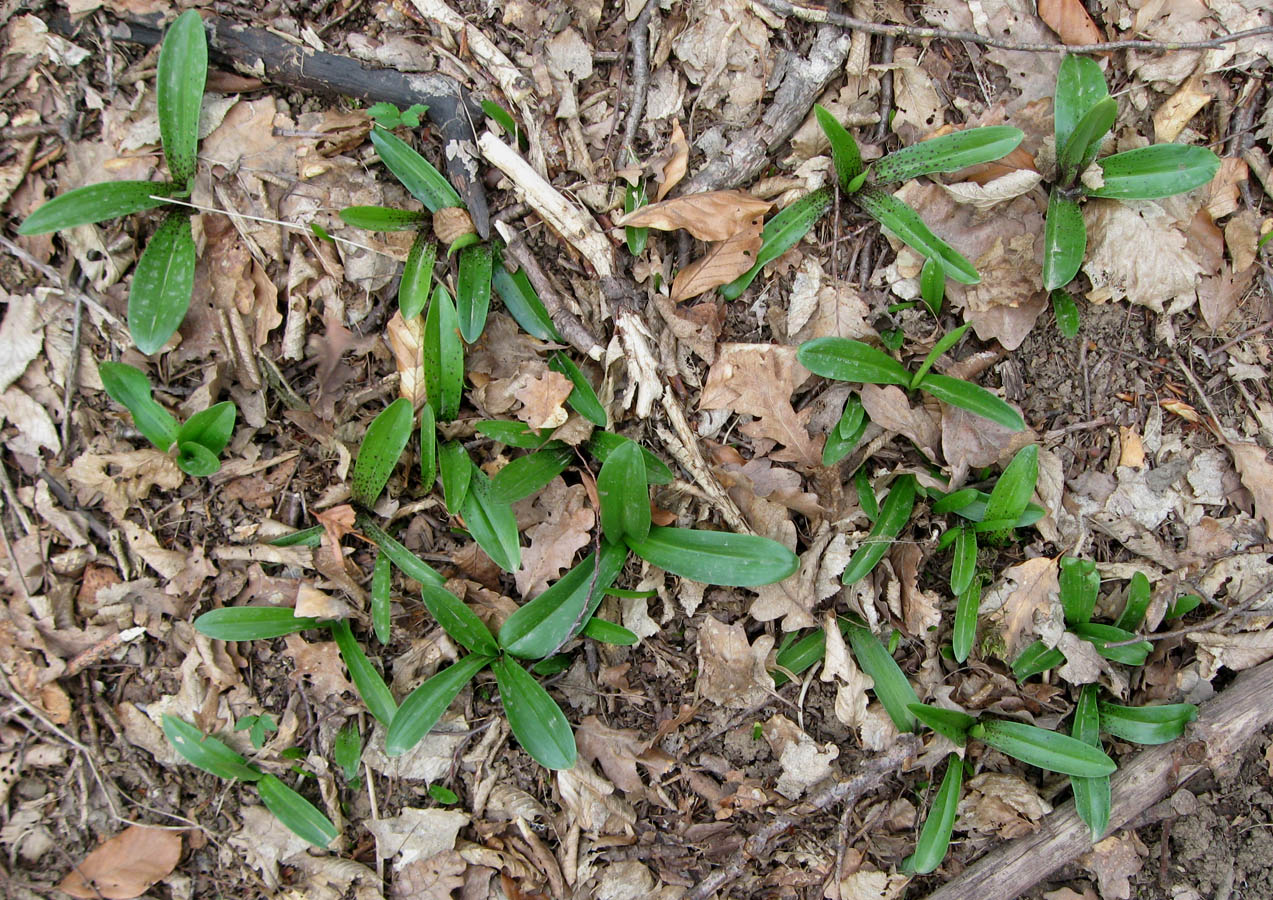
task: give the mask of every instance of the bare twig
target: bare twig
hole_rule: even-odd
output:
[[[879,117],[873,137],[876,143],[882,142],[888,134],[889,128],[889,112],[893,102],[894,78],[894,71],[890,68],[884,71],[880,83]],[[893,62],[895,37],[887,34],[883,38],[879,63],[888,64]]]
[[[647,0],[643,8],[629,28],[628,33],[628,42],[632,51],[632,95],[625,121],[623,148],[625,154],[624,165],[629,163],[628,154],[632,154],[632,145],[646,106],[650,76],[649,65],[650,36],[649,31],[649,22],[657,0]]]
[[[70,440],[70,429],[72,405],[78,383],[82,330],[83,298],[77,293],[74,297],[74,308],[72,324],[71,346],[67,364],[63,394],[63,416],[61,424],[61,449],[59,455],[59,461],[64,463],[69,452]]]
[[[25,250],[0,234],[0,246],[20,261],[44,275],[52,283],[60,285],[62,292],[70,296],[79,298],[96,313],[113,326],[121,330],[126,330],[125,324],[99,302],[86,293],[75,289],[68,285],[57,270],[39,261]]]
[[[876,23],[841,14],[795,5],[784,0],[752,0],[779,15],[789,15],[808,22],[834,25],[871,34],[960,41],[1014,51],[1058,53],[1094,53],[1121,50],[1135,50],[1147,52],[1165,52],[1214,49],[1244,39],[1273,33],[1273,26],[1261,26],[1202,41],[1179,42],[1142,40],[1120,40],[1081,45],[1067,45],[1059,43],[1013,41],[980,35],[974,32],[953,31],[939,28]]]
[[[568,307],[544,272],[520,235],[503,222],[497,221],[494,227],[506,243],[504,258],[515,262],[526,274],[557,329],[569,343],[581,352],[593,359],[599,359],[604,351],[600,343],[585,325]]]
[[[1209,620],[1187,627],[1183,627],[1170,631],[1139,636],[1126,640],[1105,644],[1104,649],[1120,647],[1147,641],[1155,642],[1173,638],[1213,631],[1235,618],[1247,614],[1273,589],[1273,578],[1266,581],[1241,602]]]

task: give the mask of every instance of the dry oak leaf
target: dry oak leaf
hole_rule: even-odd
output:
[[[156,449],[147,448],[123,453],[105,454],[83,453],[68,468],[67,475],[76,488],[78,502],[83,506],[88,506],[100,492],[103,507],[113,518],[122,520],[128,510],[147,496],[152,485],[167,490],[173,490],[182,484],[185,477],[172,458]]]
[[[727,190],[687,195],[640,208],[616,220],[616,224],[627,227],[647,227],[667,231],[684,229],[700,240],[709,241],[725,241],[746,228],[772,208],[772,202],[758,199],[743,191]]]
[[[858,391],[860,398],[870,420],[886,430],[897,432],[910,440],[931,460],[936,461],[936,449],[941,439],[941,429],[939,423],[923,404],[912,408],[907,393],[894,385],[879,386],[870,384],[862,384]]]
[[[588,507],[586,490],[580,484],[567,489],[559,477],[548,487],[552,494],[544,497],[555,502],[541,504],[548,512],[548,519],[525,530],[531,544],[522,551],[522,567],[514,576],[519,593],[525,600],[537,596],[571,564],[577,551],[588,544],[595,521],[595,512]]]
[[[760,635],[753,644],[749,644],[742,621],[727,626],[709,615],[700,627],[697,641],[700,673],[697,683],[697,689],[702,697],[717,704],[736,709],[747,708],[769,696],[774,688],[773,678],[766,669],[766,658],[774,643],[773,635]]]
[[[761,215],[757,215],[737,232],[725,240],[714,244],[706,255],[678,272],[671,287],[671,301],[681,302],[729,283],[752,268],[762,244],[763,221]]]
[[[171,873],[180,859],[182,848],[181,832],[163,829],[133,825],[96,848],[63,879],[57,888],[73,897],[112,900],[129,900],[140,896],[154,884]]]
[[[1029,642],[1030,637],[1037,633],[1034,615],[1051,616],[1054,599],[1059,593],[1058,567],[1056,561],[1047,557],[1038,557],[1010,567],[1003,572],[1002,580],[983,599],[983,610],[1002,609],[1002,625],[1007,659],[1015,659],[1017,655]]]
[[[1273,463],[1269,462],[1264,448],[1257,444],[1245,442],[1225,442],[1235,461],[1235,465],[1243,484],[1252,495],[1256,513],[1264,521],[1268,535],[1273,538]]]
[[[595,716],[586,716],[576,729],[576,738],[580,755],[589,762],[597,761],[608,778],[621,790],[628,792],[640,791],[644,783],[637,770],[636,762],[646,747],[638,731],[631,729],[615,729],[607,727]]]
[[[1069,45],[1099,43],[1104,37],[1080,0],[1038,0],[1038,15],[1051,29],[1057,33],[1063,43]],[[1159,138],[1170,142],[1171,138]]]
[[[569,415],[563,405],[573,389],[573,385],[568,377],[553,371],[545,371],[538,377],[527,377],[513,394],[524,405],[517,413],[518,417],[533,429],[557,427],[565,423]]]
[[[669,148],[671,155],[658,176],[659,186],[656,196],[656,201],[663,201],[668,192],[681,181],[687,172],[689,155],[689,145],[679,120],[674,119],[672,123],[672,134],[669,140]]]
[[[298,687],[307,676],[310,680],[317,695],[311,699],[320,703],[345,693],[357,696],[356,688],[344,677],[344,667],[338,646],[334,641],[310,643],[295,633],[286,636],[284,654],[292,660],[294,668],[289,677]]]

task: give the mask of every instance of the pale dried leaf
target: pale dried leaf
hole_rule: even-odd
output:
[[[520,388],[514,392],[515,398],[523,403],[523,407],[517,411],[517,416],[531,428],[554,428],[565,423],[569,415],[563,404],[573,389],[573,384],[567,376],[546,369],[539,377],[528,377],[524,379]]]
[[[897,900],[911,880],[909,876],[881,871],[860,869],[841,879],[838,886],[832,885],[828,887],[827,898],[834,897],[829,891],[838,888],[838,900]]]
[[[127,511],[148,495],[152,485],[168,491],[181,485],[185,477],[172,458],[157,450],[148,448],[123,453],[109,454],[82,453],[67,470],[67,475],[76,488],[78,502],[84,506],[90,505],[98,495],[102,495],[102,505],[113,518],[121,521]]]
[[[858,392],[870,421],[887,430],[897,432],[912,441],[932,460],[936,460],[936,450],[941,438],[940,426],[932,413],[924,405],[912,406],[906,392],[894,385],[882,385],[863,384]]]
[[[1046,618],[1051,616],[1054,599],[1059,591],[1058,569],[1056,561],[1047,557],[1038,557],[1007,568],[1002,574],[1002,580],[992,588],[983,599],[983,609],[990,611],[1001,607],[1003,636],[1006,645],[1007,659],[1012,660],[1029,643],[1037,632],[1036,615]]]
[[[1219,170],[1210,183],[1206,187],[1209,196],[1204,209],[1213,222],[1230,215],[1238,209],[1240,204],[1240,191],[1239,184],[1246,181],[1248,177],[1248,165],[1243,159],[1235,157],[1222,157]]]
[[[1269,462],[1266,450],[1258,444],[1243,442],[1225,442],[1233,457],[1235,464],[1243,484],[1252,495],[1256,513],[1265,523],[1267,533],[1273,538],[1273,463]]]
[[[645,748],[645,742],[635,729],[614,729],[606,726],[595,716],[586,716],[576,728],[576,742],[581,756],[590,762],[599,762],[607,777],[621,790],[628,792],[640,791],[644,783],[637,770],[637,758]]]
[[[461,207],[445,207],[434,212],[432,216],[432,224],[434,232],[439,241],[448,245],[452,244],[461,237],[467,234],[474,234],[476,230],[468,211]]]
[[[3,321],[0,325],[0,392],[4,392],[21,376],[28,366],[40,353],[44,338],[44,330],[33,295],[6,295],[7,307]]]
[[[1080,858],[1079,862],[1096,876],[1101,897],[1105,900],[1127,900],[1131,895],[1130,878],[1140,871],[1142,864],[1134,834],[1120,833],[1109,837],[1094,845],[1092,849]]]
[[[397,867],[390,891],[390,900],[452,900],[455,890],[462,887],[465,881],[463,874],[468,868],[468,864],[457,851],[449,850],[428,858],[422,859]]]
[[[1215,677],[1221,667],[1237,672],[1258,665],[1273,656],[1273,631],[1239,633],[1230,635],[1213,632],[1191,633],[1187,637],[1197,645],[1199,660],[1199,675],[1208,681]]]
[[[344,665],[337,645],[334,641],[310,643],[297,634],[286,635],[284,654],[293,662],[293,670],[290,674],[290,680],[299,687],[308,679],[315,693],[315,700],[320,702],[347,693],[357,697],[357,691],[344,675]]]
[[[1192,298],[1200,276],[1205,274],[1185,234],[1159,204],[1149,201],[1130,206],[1117,201],[1096,199],[1083,205],[1089,248],[1082,268],[1093,282],[1087,299],[1097,302],[1124,299],[1162,313],[1169,302],[1178,299],[1185,304]]]
[[[397,858],[394,864],[395,871],[420,860],[425,860],[455,848],[458,831],[469,823],[471,817],[465,812],[435,808],[405,808],[396,816],[379,819],[368,819],[365,824],[375,838],[377,856],[383,860]]]
[[[1028,193],[1042,181],[1042,175],[1033,169],[1023,168],[1015,170],[982,184],[971,181],[960,182],[948,185],[938,182],[938,186],[959,203],[969,205],[978,210],[987,210]]]
[[[671,157],[663,167],[659,177],[659,186],[656,196],[656,201],[662,201],[667,194],[683,179],[687,171],[689,156],[689,145],[679,121],[675,118],[672,123],[672,134],[669,140],[669,147],[672,152]]]
[[[568,486],[558,477],[544,489],[536,503],[546,514],[544,520],[526,529],[529,546],[523,549],[521,569],[514,576],[520,595],[527,599],[537,596],[568,567],[572,564],[576,551],[589,543],[591,531],[595,523],[595,512],[589,507],[586,489],[581,485]]]
[[[426,401],[426,391],[423,364],[423,319],[419,315],[409,322],[404,320],[400,312],[395,312],[386,327],[387,337],[394,356],[399,378],[399,394],[418,408]]]
[[[110,900],[130,900],[139,896],[174,870],[180,858],[182,849],[181,832],[134,825],[101,844],[71,870],[58,886],[59,890],[78,898],[106,898]]]
[[[970,780],[965,787],[965,793],[958,806],[959,818],[955,826],[957,830],[986,834],[996,834],[1008,840],[1033,831],[1033,824],[1053,809],[1029,783],[1016,775],[1001,773],[983,773]]]
[[[614,795],[615,788],[607,779],[596,773],[588,763],[580,761],[571,769],[556,772],[556,784],[564,812],[586,832],[599,832],[603,834],[616,834],[629,831],[637,816],[629,803]]]
[[[1155,138],[1158,143],[1173,143],[1176,138],[1192,118],[1211,101],[1214,95],[1201,75],[1193,75],[1185,81],[1175,93],[1155,111],[1153,117]]]
[[[7,421],[16,427],[18,432],[5,443],[13,452],[39,457],[41,448],[46,448],[55,454],[61,451],[61,444],[57,429],[47,411],[34,399],[18,387],[10,385],[0,396],[0,423]]]
[[[743,191],[724,190],[683,196],[649,205],[617,219],[615,224],[628,227],[645,227],[669,231],[683,228],[701,241],[725,241],[740,231],[745,230],[772,208],[772,202],[758,199]]]
[[[731,708],[740,709],[749,707],[769,696],[774,688],[772,676],[767,672],[765,665],[766,658],[774,643],[773,635],[760,635],[753,644],[749,644],[742,621],[727,626],[709,615],[700,627],[697,644],[699,663],[698,692],[704,699]]]
[[[934,131],[943,124],[943,110],[945,105],[941,100],[928,74],[917,64],[918,50],[910,47],[899,47],[894,54],[894,60],[891,66],[894,74],[894,101],[897,111],[891,122],[892,131],[901,135],[909,141]]]
[[[859,668],[849,653],[833,612],[829,611],[824,618],[824,628],[826,636],[826,655],[820,678],[824,681],[837,681],[837,692],[835,700],[835,713],[838,720],[847,727],[856,727],[864,721],[869,701],[866,691],[874,686],[873,679]]]
[[[1038,15],[1060,38],[1062,42],[1069,45],[1097,43],[1103,40],[1103,36],[1080,0],[1038,0]],[[1173,138],[1158,138],[1169,142]]]
[[[947,464],[956,469],[965,466],[974,469],[996,464],[1020,448],[1013,445],[1028,435],[1017,432],[958,407],[942,404],[941,437],[942,452]]]
[[[707,255],[695,261],[677,273],[671,288],[671,301],[681,302],[731,282],[751,268],[761,247],[763,223],[761,216],[757,216],[730,237],[713,245]]]
[[[908,633],[916,637],[922,637],[941,623],[940,599],[934,592],[922,590],[918,585],[919,565],[924,557],[924,552],[918,544],[911,542],[903,542],[894,546],[890,553],[901,587],[901,602],[904,625]]]
[[[349,607],[342,599],[315,587],[307,582],[303,582],[298,586],[294,614],[298,617],[310,617],[329,620],[346,618],[349,614]]]

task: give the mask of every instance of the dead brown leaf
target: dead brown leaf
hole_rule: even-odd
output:
[[[897,432],[912,441],[932,460],[936,460],[936,449],[941,439],[941,429],[933,414],[923,405],[912,407],[906,393],[894,385],[881,386],[864,384],[858,389],[862,404],[872,422],[887,430]]]
[[[1184,303],[1193,297],[1200,275],[1207,274],[1194,253],[1195,248],[1173,218],[1162,206],[1150,201],[1131,207],[1116,201],[1097,199],[1084,204],[1083,209],[1088,238],[1088,249],[1083,267],[1092,282],[1092,290],[1087,296],[1093,303],[1124,299],[1162,313],[1167,303],[1178,298]]]
[[[956,826],[957,830],[994,834],[1006,839],[1011,839],[1033,831],[1035,822],[1051,811],[1051,807],[1027,781],[1015,775],[989,772],[975,777],[967,783],[965,794],[958,804],[959,820]]]
[[[1239,183],[1247,181],[1248,175],[1248,165],[1243,159],[1235,157],[1222,157],[1219,171],[1207,187],[1209,197],[1204,207],[1214,222],[1235,212],[1239,206]]]
[[[599,762],[607,777],[620,789],[626,792],[640,791],[644,783],[637,770],[637,758],[645,748],[645,743],[638,731],[631,729],[615,729],[607,727],[595,716],[586,716],[576,728],[576,738],[580,754],[585,760]]]
[[[423,364],[423,317],[418,316],[408,322],[404,320],[400,312],[396,312],[386,326],[387,337],[394,356],[399,376],[399,394],[418,408],[426,401],[426,391]]]
[[[536,504],[547,512],[547,519],[525,530],[531,544],[522,551],[522,568],[514,576],[520,595],[527,599],[538,595],[571,564],[577,551],[589,543],[595,520],[594,510],[588,506],[587,492],[583,485],[568,486],[558,477],[546,487]]]
[[[462,887],[465,880],[463,876],[469,866],[457,851],[449,850],[428,858],[416,860],[397,869],[390,892],[390,900],[451,900],[456,889]]]
[[[1245,487],[1251,492],[1257,515],[1264,520],[1267,533],[1273,538],[1273,463],[1269,462],[1265,449],[1258,444],[1243,442],[1225,442],[1233,457],[1237,470]]]
[[[672,153],[671,157],[663,167],[658,177],[659,186],[656,196],[656,201],[662,201],[667,194],[683,179],[687,171],[689,156],[689,145],[679,121],[674,119],[672,123],[672,134],[669,140],[669,148]]]
[[[678,272],[671,287],[671,298],[673,302],[680,302],[729,283],[752,267],[762,244],[763,216],[757,215],[742,226],[740,230],[727,239],[714,244],[705,256],[695,261]]]
[[[343,504],[333,508],[315,513],[315,517],[324,528],[323,547],[329,557],[338,567],[343,568],[344,560],[341,544],[344,536],[355,529],[356,513],[351,505]]]
[[[640,208],[616,220],[616,224],[628,227],[647,227],[667,231],[685,229],[701,241],[725,241],[770,210],[773,204],[769,201],[760,200],[743,191],[728,190],[687,195]]]
[[[1047,557],[1038,557],[1010,567],[1004,570],[1001,582],[992,589],[983,601],[985,608],[994,608],[996,599],[1002,606],[1002,626],[1007,658],[1014,659],[1036,632],[1035,615],[1050,616],[1053,599],[1059,591],[1058,570],[1056,561]]]
[[[533,429],[557,427],[565,423],[569,415],[563,404],[573,389],[573,384],[567,376],[547,369],[540,376],[526,378],[519,389],[512,395],[523,403],[523,407],[517,411],[517,416]]]
[[[1096,43],[1102,41],[1103,36],[1080,0],[1038,0],[1038,15],[1060,38],[1062,42],[1068,45]]]
[[[1124,832],[1109,837],[1099,842],[1087,853],[1080,857],[1079,862],[1096,876],[1101,897],[1105,900],[1127,900],[1131,895],[1130,878],[1141,870],[1142,866],[1137,839],[1134,832]]]
[[[181,485],[185,477],[172,458],[157,450],[149,448],[122,453],[108,454],[81,453],[66,471],[75,488],[80,505],[90,505],[100,493],[103,507],[114,518],[122,520],[126,512],[135,504],[146,497],[153,485],[165,490],[172,490]]]
[[[157,828],[133,825],[96,848],[58,884],[58,889],[76,898],[106,898],[110,900],[129,900],[140,896],[154,884],[167,876],[176,867],[182,852],[181,832]]]
[[[1155,139],[1159,143],[1173,142],[1192,118],[1212,100],[1214,91],[1208,89],[1203,76],[1195,74],[1186,80],[1174,94],[1156,110],[1153,116]]]
[[[753,644],[749,644],[742,620],[727,626],[709,615],[700,627],[697,644],[700,672],[697,683],[697,689],[701,697],[717,704],[736,709],[747,708],[769,696],[774,687],[772,676],[767,672],[765,664],[767,656],[774,643],[773,635],[760,635]]]
[[[286,635],[284,653],[293,663],[293,670],[290,675],[291,680],[299,687],[307,677],[316,692],[315,701],[322,702],[345,693],[358,696],[353,685],[344,677],[344,668],[338,645],[333,641],[310,643],[297,634]]]
[[[1028,442],[1028,432],[1023,435],[960,408],[942,404],[941,439],[942,452],[947,464],[954,468],[966,467],[979,468],[992,465],[1019,449],[1018,441],[1024,439]]]

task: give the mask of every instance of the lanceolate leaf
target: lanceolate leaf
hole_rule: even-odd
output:
[[[617,543],[628,537],[641,542],[648,537],[651,525],[648,483],[642,454],[638,445],[629,441],[610,454],[597,476],[597,488],[600,505],[601,525],[606,538]]]
[[[1119,199],[1156,199],[1190,191],[1211,181],[1220,166],[1219,158],[1208,148],[1173,144],[1158,144],[1113,155],[1099,161],[1104,181],[1103,187],[1088,191],[1088,196]]]
[[[822,464],[829,467],[843,459],[859,442],[869,423],[859,395],[855,393],[849,397],[839,423],[828,435],[823,449]]]
[[[465,685],[491,661],[492,657],[470,654],[437,673],[420,685],[403,701],[387,731],[385,745],[387,756],[398,756],[410,750],[430,731]]]
[[[449,441],[440,447],[439,461],[445,506],[449,514],[458,515],[467,497],[469,487],[472,478],[473,466],[467,453],[458,441]]]
[[[1080,324],[1080,318],[1078,309],[1072,296],[1066,291],[1058,288],[1051,292],[1052,305],[1058,328],[1064,338],[1072,339],[1078,335]]]
[[[1107,828],[1111,809],[1111,794],[1109,776],[1086,778],[1071,776],[1071,783],[1074,795],[1076,811],[1084,823],[1088,825],[1093,841],[1098,840]],[[1074,738],[1094,747],[1100,747],[1099,715],[1097,701],[1099,689],[1095,684],[1087,684],[1082,687],[1076,708],[1072,732]]]
[[[413,230],[419,228],[429,217],[423,212],[372,205],[374,206],[354,206],[341,209],[338,214],[344,223],[357,228],[373,231],[387,232]]]
[[[946,276],[944,267],[940,259],[936,257],[928,257],[925,261],[920,277],[921,297],[931,313],[935,316],[939,315],[944,297]]]
[[[891,356],[868,344],[856,340],[834,337],[824,337],[802,343],[798,351],[798,361],[815,374],[841,381],[877,384],[891,384],[908,387],[913,374]]]
[[[937,359],[957,344],[970,325],[966,323],[956,328],[944,335],[936,342],[912,377],[908,388],[913,389],[918,387]]]
[[[1071,630],[1080,637],[1092,643],[1101,655],[1114,661],[1133,666],[1143,665],[1152,649],[1152,644],[1146,640],[1128,644],[1124,642],[1134,641],[1137,636],[1133,633],[1114,626],[1089,622],[1071,626]]]
[[[420,410],[420,461],[421,481],[426,489],[431,489],[436,481],[437,473],[437,439],[436,422],[432,408],[428,403],[424,403]]]
[[[495,639],[487,627],[470,608],[449,591],[436,585],[423,585],[422,592],[424,603],[434,618],[450,637],[474,653],[493,656],[500,652]]]
[[[1184,732],[1186,725],[1197,717],[1197,707],[1192,704],[1175,704],[1139,707],[1131,707],[1100,702],[1100,730],[1121,739],[1142,744],[1162,744],[1180,737]]]
[[[372,543],[376,544],[385,555],[403,572],[421,584],[444,584],[445,578],[381,528],[364,513],[360,513],[357,518],[357,526]]]
[[[913,475],[905,474],[895,479],[866,540],[853,554],[842,576],[843,584],[853,584],[869,574],[892,546],[893,541],[906,525],[913,509],[915,496],[915,480]]]
[[[114,181],[83,186],[56,197],[41,206],[24,221],[18,230],[19,235],[34,235],[67,229],[80,225],[103,221],[164,205],[163,197],[171,194],[175,188],[173,184],[138,181]],[[151,199],[155,195],[162,199]]]
[[[182,425],[178,431],[176,439],[179,444],[190,442],[199,444],[215,455],[220,453],[229,441],[232,434],[237,414],[235,403],[228,401],[223,401],[195,414]]]
[[[625,444],[628,439],[608,431],[597,430],[593,432],[586,445],[587,450],[597,461],[604,463],[615,449]],[[673,474],[666,464],[652,453],[641,447],[648,481],[652,485],[670,484],[673,479]]]
[[[935,870],[947,854],[960,799],[963,777],[963,763],[958,754],[950,753],[947,762],[947,769],[921,833],[915,852],[903,864],[904,870],[926,875]]]
[[[1020,449],[1003,471],[992,490],[986,507],[985,520],[990,521],[1002,519],[1013,523],[1024,511],[1033,493],[1038,473],[1038,445],[1030,444]]]
[[[818,122],[830,143],[833,160],[841,189],[848,191],[849,185],[863,170],[863,164],[857,143],[850,133],[845,129],[832,113],[820,105],[815,104],[814,111]]]
[[[958,597],[967,592],[976,574],[976,565],[978,550],[976,534],[970,526],[960,526],[954,541],[954,555],[950,580],[951,591]]]
[[[432,213],[442,208],[462,206],[460,196],[441,173],[406,143],[391,133],[379,127],[373,127],[370,138],[378,154],[388,168],[410,193],[423,203]]]
[[[605,428],[607,423],[606,411],[591,384],[578,366],[562,352],[558,350],[549,361],[549,369],[564,375],[570,379],[574,387],[567,399],[568,404],[579,413],[599,428]]]
[[[514,503],[538,492],[566,469],[574,459],[574,451],[569,447],[556,447],[538,451],[512,461],[498,472],[491,480],[491,495],[497,502]]]
[[[370,594],[371,614],[374,631],[381,644],[388,644],[391,632],[391,585],[392,577],[391,562],[387,554],[378,549],[374,563]]]
[[[562,340],[547,312],[524,271],[509,273],[498,259],[493,265],[492,284],[510,314],[527,333],[541,340],[558,342]]]
[[[135,268],[128,303],[128,325],[135,344],[145,355],[159,351],[180,325],[189,307],[193,287],[196,253],[189,217],[183,212],[170,212],[150,240]]]
[[[762,245],[752,268],[732,282],[719,289],[722,296],[728,300],[735,299],[743,293],[763,267],[790,249],[807,233],[830,206],[833,196],[830,188],[822,188],[807,195],[772,217],[764,226],[762,232]]]
[[[399,459],[410,437],[413,423],[413,410],[411,402],[405,398],[399,398],[377,415],[368,428],[361,444],[350,483],[353,502],[369,509],[374,505]]]
[[[428,400],[439,421],[448,422],[457,416],[463,387],[464,349],[458,330],[457,309],[445,289],[440,284],[436,289],[426,318],[423,357]]]
[[[209,637],[225,641],[244,641],[273,638],[298,632],[320,626],[319,620],[311,617],[296,617],[292,608],[244,606],[240,607],[227,607],[210,611],[199,616],[194,623],[196,630]]]
[[[348,622],[342,620],[331,623],[332,633],[353,682],[368,709],[379,721],[388,726],[396,713],[397,707],[392,695],[382,676],[373,666],[353,634]]]
[[[1082,263],[1086,248],[1086,232],[1082,213],[1076,201],[1064,197],[1055,185],[1051,190],[1045,222],[1043,276],[1045,289],[1051,291],[1065,286],[1075,278]]]
[[[470,344],[476,341],[484,329],[489,309],[493,260],[490,244],[480,243],[463,249],[460,253],[459,270],[456,287],[457,299],[457,311],[461,336]]]
[[[1116,764],[1098,747],[1094,747],[1074,738],[1020,722],[1001,720],[980,721],[970,729],[969,735],[1022,762],[1062,774],[1084,777],[1099,777],[1111,774],[1116,770]]]
[[[195,172],[200,110],[207,73],[207,43],[201,18],[196,10],[188,10],[177,18],[163,38],[157,69],[157,106],[161,138],[165,157],[174,181],[181,186],[186,185]]]
[[[521,561],[519,535],[516,519],[509,504],[498,501],[491,495],[489,477],[473,464],[468,492],[460,509],[466,527],[476,542],[496,564],[506,571],[513,572],[520,568]]]
[[[1092,105],[1078,121],[1065,147],[1058,150],[1057,166],[1061,174],[1061,184],[1067,187],[1073,185],[1074,181],[1098,150],[1102,138],[1112,127],[1117,115],[1117,103],[1113,98],[1107,97]]]
[[[1059,576],[1060,598],[1066,623],[1072,626],[1089,622],[1093,612],[1099,591],[1100,577],[1095,568],[1095,561],[1071,557],[1063,557],[1059,563],[1060,572]]]
[[[981,280],[974,266],[960,254],[931,232],[914,209],[879,188],[872,187],[864,189],[853,195],[853,199],[872,217],[898,238],[918,251],[923,257],[934,257],[940,259],[948,277],[963,284],[976,284]]]
[[[1064,148],[1079,121],[1090,108],[1108,96],[1108,90],[1098,63],[1090,57],[1074,55],[1066,55],[1059,68],[1054,106],[1055,148]]]
[[[966,591],[958,596],[952,638],[952,651],[957,662],[963,663],[968,657],[975,639],[982,584],[980,578],[974,577]]]
[[[328,818],[310,802],[273,775],[266,774],[261,776],[257,786],[266,807],[290,830],[310,843],[324,849],[339,836],[339,832]]]
[[[435,242],[426,240],[423,234],[418,234],[414,240],[404,267],[398,293],[399,310],[404,320],[411,320],[423,312],[428,301],[437,254],[437,246]]]
[[[514,660],[507,656],[502,656],[491,664],[499,686],[502,704],[513,734],[531,757],[546,768],[557,770],[568,769],[574,766],[576,758],[576,745],[570,725],[561,709],[542,686]]]
[[[930,372],[920,384],[920,388],[946,403],[966,410],[1015,431],[1024,430],[1025,424],[1019,413],[1005,402],[980,386],[952,377]]]
[[[143,372],[127,364],[103,361],[99,366],[99,375],[109,396],[129,410],[139,431],[158,449],[166,452],[176,440],[179,429],[175,419],[153,398],[150,383]]]
[[[916,726],[916,717],[909,707],[920,702],[911,684],[882,643],[867,627],[851,623],[846,633],[853,655],[860,666],[874,681],[873,690],[898,730],[904,732],[913,732]]]
[[[599,642],[622,646],[632,646],[639,642],[639,636],[623,626],[593,616],[589,618],[582,631],[583,635]]]
[[[951,172],[974,165],[999,159],[1011,152],[1021,143],[1024,133],[1019,129],[1007,126],[987,126],[955,132],[901,149],[874,163],[871,168],[876,183],[902,182],[924,175],[942,172]]]
[[[220,467],[220,462],[216,454],[212,453],[209,449],[200,444],[192,442],[178,442],[177,466],[183,471],[195,477],[207,477],[218,471]]]
[[[694,581],[725,586],[752,587],[781,581],[795,572],[799,562],[794,553],[775,541],[761,536],[668,527],[653,527],[644,541],[627,538],[629,548],[646,561],[666,571]]]
[[[958,746],[963,746],[966,742],[967,731],[977,722],[975,718],[963,712],[924,704],[917,703],[909,705],[908,709],[921,722],[933,730],[949,739]]]
[[[1041,641],[1036,640],[1022,651],[1011,664],[1012,671],[1016,679],[1020,681],[1059,665],[1065,661],[1064,654],[1058,649],[1049,647]]]
[[[166,737],[175,750],[192,765],[223,779],[254,782],[262,778],[262,773],[247,763],[246,759],[217,738],[206,736],[198,729],[176,716],[164,714],[162,718],[162,726]]]
[[[1138,571],[1133,574],[1129,584],[1127,598],[1124,608],[1115,624],[1119,628],[1130,631],[1140,627],[1150,604],[1152,593],[1150,583],[1144,573]]]

